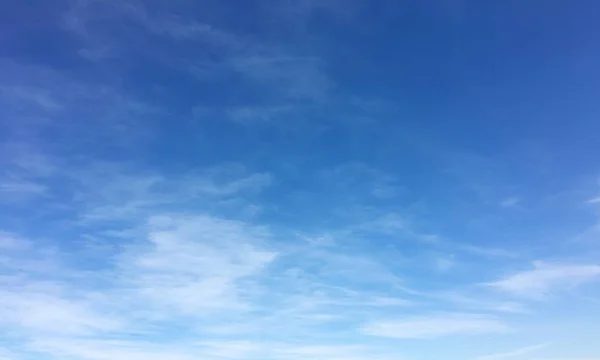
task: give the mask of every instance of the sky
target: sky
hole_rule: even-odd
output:
[[[0,360],[600,360],[600,153],[600,3],[593,0],[117,0],[3,0],[0,9]]]

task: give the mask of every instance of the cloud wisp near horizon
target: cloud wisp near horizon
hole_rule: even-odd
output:
[[[34,2],[8,1],[0,6],[0,304],[0,360],[193,360],[343,360],[514,359],[599,360],[600,270],[600,167],[593,154],[600,151],[598,105],[600,47],[594,39],[600,7],[580,2],[547,5],[541,1],[489,3],[461,0],[393,1],[334,0],[260,1],[63,0]]]

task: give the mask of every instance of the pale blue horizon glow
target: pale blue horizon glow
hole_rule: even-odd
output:
[[[8,1],[0,7],[0,360],[434,360],[600,360],[600,164],[597,158],[600,151],[600,42],[600,5],[590,1],[348,0],[245,1],[189,0],[108,0]]]

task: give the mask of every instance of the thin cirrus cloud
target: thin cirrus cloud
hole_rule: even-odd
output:
[[[410,318],[405,320],[372,322],[363,326],[362,332],[368,335],[383,337],[403,339],[425,339],[453,335],[497,333],[505,332],[511,330],[508,326],[496,318],[491,316],[472,314],[444,314],[427,317]]]
[[[485,355],[477,357],[475,360],[492,360],[512,358],[517,357],[521,357],[537,351],[549,346],[549,344],[545,343],[544,344],[540,344],[528,346],[509,351]]]
[[[600,265],[572,265],[550,264],[536,262],[533,269],[517,273],[487,284],[495,289],[512,295],[530,298],[543,298],[558,292],[564,291],[578,286],[598,280],[600,276]]]
[[[589,131],[577,138],[582,143],[557,154],[552,126],[539,135],[539,145],[517,131],[540,123],[548,110],[547,82],[538,79],[548,68],[559,89],[594,89],[560,82],[578,75],[558,76],[554,65],[542,61],[584,53],[544,48],[583,34],[544,37],[541,30],[528,42],[528,29],[550,29],[533,17],[526,28],[519,27],[521,10],[506,2],[494,7],[493,29],[520,29],[489,34],[487,11],[463,11],[433,2],[415,8],[384,1],[249,1],[243,4],[209,0],[177,2],[65,0],[56,5],[13,2],[2,6],[7,18],[0,68],[0,261],[0,359],[135,360],[139,359],[212,360],[375,360],[431,358],[432,349],[450,359],[548,357],[557,349],[578,355],[560,321],[566,317],[592,332],[599,326],[586,315],[598,290],[599,271],[596,242],[568,242],[582,233],[595,233],[593,206],[581,207],[581,193],[598,194],[597,184],[587,184],[598,167],[588,158],[596,143],[583,144]],[[533,123],[506,134],[493,115],[508,112]],[[454,48],[455,35],[461,37],[461,55],[448,58],[439,43]],[[566,170],[555,159],[580,158],[577,169]],[[578,103],[574,111],[555,111],[571,118],[590,106]],[[569,102],[551,102],[556,107],[591,97],[570,93]],[[514,43],[537,44],[522,57]],[[537,64],[526,79],[513,73]],[[485,51],[471,46],[492,38]],[[497,59],[490,74],[486,56]],[[591,358],[600,351],[589,345]],[[453,65],[439,67],[439,58]],[[566,316],[558,319],[550,307]]]

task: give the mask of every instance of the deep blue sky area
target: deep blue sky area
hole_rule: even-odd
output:
[[[4,0],[0,5],[0,360],[389,360],[465,359],[470,360],[600,360],[599,334],[600,224],[600,2],[589,0],[420,0],[56,0]]]

